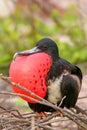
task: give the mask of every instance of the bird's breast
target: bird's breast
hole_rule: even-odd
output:
[[[12,61],[11,65],[10,66],[10,70],[9,74],[11,78],[11,81],[21,85],[22,86],[28,89],[29,90],[30,90],[39,96],[43,98],[45,97],[47,90],[46,82],[46,78],[51,66],[52,62],[51,57],[48,55],[44,53],[37,53],[32,55],[26,56],[20,56],[15,59],[15,61]],[[13,86],[12,85],[13,90],[17,93],[23,94],[28,96],[33,97],[30,94],[20,89]],[[22,98],[25,100],[29,102],[34,103],[34,102],[25,98]]]
[[[61,83],[63,79],[63,75],[59,76],[61,77],[54,79],[56,80],[49,80],[48,83],[48,101],[54,104],[58,104],[56,103],[60,102],[61,98],[62,100],[61,87]]]

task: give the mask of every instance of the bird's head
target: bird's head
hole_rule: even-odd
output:
[[[21,52],[19,52],[15,53],[14,58],[14,59],[18,56],[25,56],[37,53],[41,52],[39,53],[44,52],[50,55],[54,61],[57,57],[58,58],[59,55],[58,48],[55,42],[52,40],[48,38],[44,38],[42,39],[41,40],[37,42],[36,47],[33,48],[33,49]]]

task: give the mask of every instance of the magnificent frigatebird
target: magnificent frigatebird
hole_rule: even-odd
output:
[[[55,42],[52,40],[48,38],[44,38],[37,42],[36,47],[30,50],[15,53],[14,58],[15,60],[11,63],[10,70],[10,74],[11,80],[15,82],[20,84],[28,89],[29,89],[38,95],[52,103],[56,105],[59,105],[59,103],[61,108],[65,107],[69,108],[74,107],[77,101],[78,96],[81,89],[82,79],[82,73],[79,67],[70,63],[64,59],[59,56],[59,51],[57,46]],[[26,99],[25,99],[28,103],[31,109],[35,111],[36,112],[46,112],[44,111],[50,112],[55,110],[52,108],[38,103],[29,101]],[[25,95],[29,95],[22,91],[13,89],[18,93],[24,93]],[[61,104],[60,103],[62,99],[63,99],[63,100]],[[64,97],[65,97],[64,100],[63,97]]]

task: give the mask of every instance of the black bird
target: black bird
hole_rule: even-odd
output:
[[[61,108],[62,106],[62,108],[66,107],[69,108],[74,107],[77,101],[78,96],[81,89],[82,79],[82,73],[79,67],[70,63],[64,59],[59,56],[59,53],[58,48],[55,42],[52,40],[48,38],[44,38],[37,42],[35,49],[34,47],[32,51],[31,50],[24,52],[19,52],[15,54],[14,58],[18,55],[30,55],[35,53],[39,53],[43,52],[46,53],[51,56],[52,60],[52,65],[49,72],[48,73],[46,80],[47,88],[47,92],[45,98],[45,99],[54,104],[59,105],[59,103]],[[37,103],[36,104],[28,103],[31,109],[35,111],[36,112],[49,112],[56,111],[53,108]],[[63,99],[62,103],[60,104],[60,103],[62,99]],[[64,97],[64,99],[62,98]]]

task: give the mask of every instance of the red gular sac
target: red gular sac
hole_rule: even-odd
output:
[[[51,67],[52,63],[51,55],[50,57],[48,54],[44,53],[37,53],[35,54],[34,54],[26,56],[20,56],[16,57],[16,59],[12,61],[11,66],[10,64],[10,69],[9,73],[11,81],[12,81],[24,87],[33,92],[39,96],[43,98],[46,96],[47,89],[46,82],[47,75]],[[13,89],[15,93],[22,94],[26,95],[27,96],[33,97],[35,100],[36,98],[32,96],[28,93],[21,89],[17,88],[14,86],[12,86]],[[20,98],[22,98],[28,102],[31,103],[37,103],[33,101],[23,97]]]

